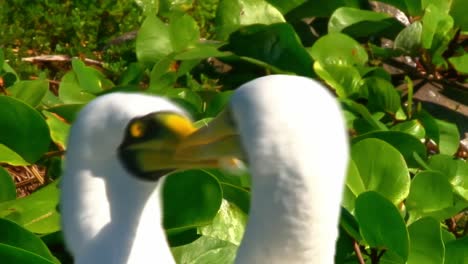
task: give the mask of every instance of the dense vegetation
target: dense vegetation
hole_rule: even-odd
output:
[[[59,224],[58,187],[68,131],[78,111],[93,98],[114,91],[129,91],[167,96],[188,110],[197,121],[212,118],[220,112],[237,86],[259,76],[277,73],[302,75],[321,80],[335,93],[342,106],[351,138],[351,160],[345,188],[336,263],[468,263],[468,226],[465,211],[468,206],[468,169],[465,150],[459,146],[461,128],[439,113],[436,118],[413,95],[425,84],[434,84],[446,89],[454,89],[466,95],[465,81],[468,73],[467,35],[468,23],[463,0],[441,1],[388,0],[370,3],[362,0],[318,0],[314,1],[246,0],[172,1],[168,0],[102,1],[73,0],[63,1],[42,1],[6,0],[0,8],[0,107],[0,233],[0,259],[6,263],[70,263],[71,259],[64,250]],[[243,232],[249,209],[250,190],[248,170],[241,176],[218,170],[195,170],[174,173],[168,177],[164,192],[165,226],[177,263],[232,263]],[[9,173],[18,170],[32,171],[43,187],[26,197],[17,198],[15,183]]]

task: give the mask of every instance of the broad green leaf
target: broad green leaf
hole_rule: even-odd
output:
[[[370,77],[364,79],[365,86],[367,87],[368,95],[368,105],[371,110],[376,111],[383,111],[394,114],[401,106],[400,97],[398,93],[392,83],[383,79],[376,77]]]
[[[52,92],[48,89],[45,94],[41,102],[43,106],[47,107],[45,108],[52,107],[63,104],[63,103],[59,98],[58,96],[57,96]]]
[[[438,126],[439,132],[439,140],[438,144],[440,153],[443,154],[453,155],[457,150],[459,145],[460,137],[460,135],[457,127],[455,124],[451,123],[441,120],[436,119],[436,122]]]
[[[462,56],[454,57],[449,58],[449,61],[457,71],[461,73],[468,74],[468,53],[464,53]]]
[[[422,141],[425,137],[425,131],[423,125],[417,120],[409,120],[411,121],[407,121],[400,123],[399,123],[392,127],[391,128],[392,131],[400,131],[413,136]]]
[[[468,247],[468,236],[464,236],[464,237],[454,240],[447,242],[445,245],[446,250],[445,253],[446,258],[444,263],[447,264],[463,264],[468,263],[468,253],[467,255]]]
[[[296,21],[300,20],[304,18],[317,17],[329,17],[337,8],[345,6],[350,7],[360,8],[364,8],[366,3],[360,0],[316,0],[312,1],[306,1],[301,5],[297,7],[290,11],[287,15],[287,21]],[[277,0],[286,3],[290,1],[285,1]]]
[[[357,65],[363,65],[368,62],[368,57],[367,53],[360,43],[348,36],[344,34],[338,33],[330,33],[318,39],[315,43],[310,49],[310,53],[313,59],[322,63],[323,64],[335,64],[342,65],[340,64]]]
[[[217,213],[222,201],[222,192],[218,181],[207,173],[200,170],[191,170],[173,173],[166,178],[163,189],[163,203],[164,213],[163,220],[164,226],[169,233],[176,233],[196,227],[204,226],[210,224]]]
[[[440,210],[452,206],[453,202],[453,197],[452,188],[446,176],[436,171],[421,171],[412,180],[409,194],[406,201],[407,208],[411,211],[416,211],[419,213],[428,213]]]
[[[79,112],[84,106],[84,104],[61,104],[63,105],[58,105],[47,109],[47,111],[54,113],[63,118],[69,123],[73,123]]]
[[[247,215],[234,205],[230,203],[225,200],[223,200],[220,208],[211,225],[201,227],[199,231],[201,235],[219,239],[222,240],[227,241],[235,245],[240,245],[244,232],[247,221]]]
[[[194,46],[199,41],[200,37],[199,28],[196,22],[190,15],[186,14],[177,14],[172,17],[169,26],[169,33],[170,41],[175,52],[178,52]]]
[[[421,41],[424,48],[429,50],[432,56],[432,62],[437,65],[444,65],[445,61],[442,55],[446,50],[454,34],[455,33],[453,29],[454,23],[453,18],[449,15],[440,10],[439,8],[432,4],[429,4],[426,9],[422,21],[422,28]]]
[[[68,136],[70,128],[70,125],[65,122],[62,118],[55,114],[47,111],[42,111],[46,118],[46,121],[49,127],[51,137],[53,142],[58,145],[61,149],[66,149]]]
[[[348,7],[340,7],[334,11],[330,18],[328,25],[328,33],[334,33],[341,32],[356,38],[376,36],[376,37],[383,36],[390,38],[394,38],[397,33],[403,29],[403,27],[399,21],[389,15],[388,14]]]
[[[131,62],[127,67],[120,77],[119,76],[118,85],[138,84],[144,75],[145,73],[146,68],[142,63],[136,62]]]
[[[194,91],[187,88],[174,88],[172,89],[168,89],[165,93],[164,95],[169,98],[174,99],[178,99],[183,100],[191,105],[197,112],[201,112],[201,110],[203,102],[198,93],[194,92]]]
[[[59,197],[59,191],[57,185],[57,181],[55,181],[28,196],[11,201],[0,203],[0,218],[4,218],[15,222],[30,231],[39,234],[44,234],[54,232],[60,230],[59,215],[56,209]]]
[[[377,192],[395,204],[398,204],[406,198],[409,192],[410,182],[409,172],[403,157],[399,151],[389,144],[381,140],[373,138],[369,138],[360,141],[352,146],[351,150],[352,158],[356,165],[363,184],[367,190]]]
[[[96,96],[82,89],[76,75],[72,70],[64,75],[60,83],[59,90],[59,99],[63,101],[64,103],[69,104],[79,104],[86,103],[95,98]]]
[[[234,204],[241,209],[244,213],[248,214],[250,207],[250,191],[245,188],[242,180],[242,176],[236,175],[230,175],[226,172],[222,172],[217,169],[208,169],[203,171],[208,173],[217,179],[220,183],[223,193],[223,198]]]
[[[176,81],[178,75],[174,72],[169,70],[171,66],[174,62],[173,55],[169,55],[162,58],[155,63],[151,71],[150,76],[150,82],[148,90],[150,93],[162,95],[168,88],[172,87]]]
[[[42,257],[29,251],[24,250],[20,248],[15,247],[0,243],[0,259],[5,263],[10,263],[33,264],[52,264],[57,263]]]
[[[455,159],[454,160],[453,156],[438,154],[431,157],[428,162],[428,166],[433,170],[437,171],[443,174],[450,182],[453,186],[455,191],[467,201],[468,201],[468,165],[466,161]]]
[[[195,241],[190,244],[179,247],[171,248],[176,263],[204,264],[211,263],[233,263],[237,252],[237,246],[227,241],[222,240],[206,236],[202,236],[202,237]]]
[[[426,132],[426,137],[433,140],[434,142],[439,143],[440,134],[438,125],[435,118],[426,111],[425,110],[421,110],[415,114],[415,118],[421,122]]]
[[[244,27],[230,35],[228,44],[223,49],[234,53],[238,56],[252,58],[266,63],[284,71],[292,72],[304,76],[313,76],[312,68],[313,64],[311,57],[302,45],[292,26],[285,23],[278,23],[269,25],[255,25]]]
[[[315,61],[313,67],[316,74],[335,90],[339,98],[343,98],[356,97],[360,94],[361,90],[361,77],[358,70],[354,66],[346,64],[324,64],[319,61]]]
[[[369,138],[376,138],[384,141],[388,143],[398,150],[403,156],[405,160],[409,167],[418,167],[419,163],[414,159],[414,153],[417,153],[421,158],[426,159],[426,148],[424,144],[419,140],[413,136],[406,133],[401,132],[397,131],[377,131],[364,134],[352,139],[352,143],[354,144],[364,139]]]
[[[408,264],[418,264],[422,263],[429,264],[439,264],[444,262],[445,252],[444,244],[442,240],[440,224],[439,222],[432,218],[426,217],[428,218],[423,218],[411,224],[408,228],[410,240],[410,249],[409,253]]]
[[[278,0],[267,0],[267,2],[271,4],[277,8],[282,14],[285,14],[291,10],[297,7],[305,2],[308,2],[305,0],[292,0],[288,1]]]
[[[92,94],[98,93],[102,91],[102,85],[96,70],[86,66],[81,60],[74,58],[72,61],[72,67],[81,89]]]
[[[16,187],[11,175],[2,167],[0,167],[0,203],[5,201],[14,200],[16,197]]]
[[[375,119],[370,113],[368,109],[364,106],[363,105],[351,100],[347,99],[343,100],[341,100],[345,108],[353,112],[358,114],[363,117],[363,119],[367,124],[367,125],[371,127],[371,130],[385,131],[389,130],[388,129],[383,123],[378,120]],[[357,118],[355,121],[358,120]]]
[[[465,7],[466,9],[466,1],[464,0],[451,0],[451,5],[450,14],[453,18],[456,26],[461,28],[462,31],[468,31],[468,16],[466,16]]]
[[[38,255],[50,261],[54,261],[54,258],[45,244],[35,235],[29,231],[23,228],[15,223],[5,219],[0,219],[0,228],[2,235],[0,238],[0,245],[8,245],[14,248],[22,249]]]
[[[224,40],[227,39],[230,34],[243,26],[255,24],[262,24],[267,25],[275,23],[285,22],[283,15],[272,5],[266,1],[262,0],[220,0],[218,7],[216,18],[216,39]]]
[[[32,107],[37,107],[45,96],[47,91],[49,87],[47,80],[43,80],[39,79],[40,80],[33,80],[19,81],[9,88],[8,87],[8,92],[10,92],[12,96],[21,101],[22,101]]]
[[[173,48],[171,44],[169,26],[164,23],[158,18],[154,15],[149,15],[144,21],[141,26],[136,39],[136,54],[139,61],[145,63],[154,63],[173,52]]]
[[[357,221],[353,215],[344,208],[342,206],[340,216],[340,228],[343,228],[346,232],[347,233],[360,244],[364,243],[359,230],[359,226]]]
[[[193,47],[181,52],[176,55],[175,55],[174,59],[179,60],[184,60],[205,59],[211,57],[222,57],[231,55],[231,53],[229,52],[223,52],[218,50],[218,49],[223,43],[198,43],[193,46]]]
[[[343,195],[342,204],[345,208],[351,212],[354,210],[355,204],[355,199],[362,193],[366,191],[366,187],[360,175],[357,167],[352,158],[349,162],[346,180],[345,189]]]
[[[353,244],[354,242],[353,238],[340,226],[339,229],[339,233],[338,238],[336,242],[334,263],[346,263],[346,259],[351,255],[353,254],[354,250]]]
[[[375,192],[370,191],[370,192],[363,193],[356,199],[356,205],[355,214],[359,224],[361,234],[363,237],[371,247],[385,248],[399,256],[404,263],[408,259],[409,243],[409,235],[404,222],[397,208],[387,199]]]
[[[401,50],[410,55],[415,55],[420,52],[421,46],[422,48],[421,39],[422,25],[420,21],[416,21],[407,27],[402,30],[397,36],[394,43],[394,48]]]
[[[30,163],[26,161],[19,155],[15,152],[6,146],[2,144],[0,144],[0,161],[8,164],[14,166],[18,166],[29,165]]]
[[[226,91],[218,93],[217,93],[209,102],[207,107],[205,111],[205,116],[208,117],[214,117],[218,115],[225,107],[229,101],[234,91]]]
[[[0,144],[4,145],[18,154],[25,160],[32,163],[36,161],[48,150],[50,142],[49,130],[45,121],[37,111],[26,104],[11,97],[5,96],[0,96],[0,125]],[[4,160],[3,162],[8,162],[8,160]]]

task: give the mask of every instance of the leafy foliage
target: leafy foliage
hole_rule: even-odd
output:
[[[51,174],[61,169],[61,160],[47,152],[66,150],[66,140],[69,128],[81,107],[100,95],[116,91],[141,92],[169,97],[187,109],[195,119],[205,122],[222,110],[237,86],[256,77],[276,73],[296,74],[320,79],[335,93],[341,104],[351,136],[351,160],[345,187],[336,259],[339,263],[378,263],[465,263],[468,246],[466,217],[463,213],[468,207],[468,164],[457,153],[460,137],[459,130],[455,124],[433,117],[414,100],[414,80],[437,82],[443,85],[453,85],[465,79],[468,72],[468,58],[465,41],[468,24],[462,0],[440,1],[380,0],[398,9],[406,19],[402,22],[395,16],[373,10],[367,1],[304,1],[247,0],[173,1],[138,0],[130,4],[126,1],[106,2],[77,1],[44,1],[31,7],[21,1],[7,1],[0,17],[0,39],[8,40],[0,46],[0,88],[4,95],[0,96],[0,162],[13,166],[37,164],[47,167]],[[218,170],[196,170],[169,175],[164,192],[164,222],[177,263],[232,263],[241,240],[249,210],[250,188],[248,170],[241,176]],[[10,231],[11,237],[0,236],[0,259],[38,263],[65,263],[69,261],[63,254],[63,242],[60,237],[57,180],[27,197],[14,199],[15,187],[2,169],[0,175],[0,231]],[[105,60],[102,70],[85,63],[84,57],[71,59],[69,70],[57,75],[51,67],[36,75],[37,70],[16,73],[18,58],[11,50],[30,48],[39,53],[66,53],[75,56],[82,54],[92,57],[116,35],[139,28],[134,47],[117,48],[96,58]],[[393,74],[383,68],[389,65],[397,66],[402,73]],[[50,85],[47,76],[59,76],[59,85]],[[41,33],[30,39],[28,26]],[[401,61],[402,56],[412,59],[410,65]],[[24,79],[27,74],[34,74],[34,80]],[[24,34],[15,36],[16,29],[22,29]],[[18,7],[27,7],[25,12],[17,12]],[[395,88],[400,85],[407,87],[402,91]],[[37,17],[39,11],[48,16]],[[383,39],[393,40],[389,46]],[[7,12],[22,16],[7,16]]]

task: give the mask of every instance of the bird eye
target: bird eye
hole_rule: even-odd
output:
[[[131,136],[135,138],[140,138],[144,136],[146,128],[144,123],[140,121],[136,121],[130,125],[129,130]]]

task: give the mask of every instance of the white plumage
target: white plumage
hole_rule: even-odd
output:
[[[227,144],[225,149],[219,147],[225,140],[232,144],[233,135],[240,134],[240,142],[235,141],[242,146],[252,174],[252,193],[251,208],[247,228],[235,262],[241,264],[310,263],[326,264],[333,263],[341,199],[348,158],[348,143],[343,119],[336,101],[322,85],[308,78],[282,75],[272,75],[256,79],[241,86],[234,94],[229,104],[229,111],[214,120],[213,124],[223,124],[223,131],[216,131],[215,125],[200,129],[182,143],[181,153],[192,160],[217,159],[231,154],[239,156],[239,149]],[[152,112],[166,110],[182,113],[180,109],[163,99],[140,95],[115,94],[104,96],[92,102],[82,111],[71,132],[67,156],[66,171],[62,183],[62,218],[66,243],[79,263],[159,263],[174,263],[161,224],[160,198],[158,188],[161,183],[140,181],[128,174],[119,162],[116,151],[122,140],[125,126],[131,118]],[[220,143],[214,148],[212,142]]]
[[[251,206],[247,227],[236,258],[237,264],[254,263],[279,263],[298,264],[307,263],[328,264],[334,262],[335,245],[338,234],[338,223],[342,193],[348,160],[348,141],[343,118],[338,104],[329,92],[318,82],[302,77],[282,75],[271,75],[250,81],[236,90],[232,97],[227,110],[205,127],[192,134],[183,144],[182,152],[189,156],[196,156],[200,159],[211,159],[221,155],[225,157],[236,156],[243,152],[252,176]],[[243,151],[233,146],[232,141],[239,135]]]
[[[133,118],[160,111],[170,111],[183,114],[182,110],[165,99],[137,94],[115,93],[100,97],[88,104],[80,113],[70,132],[64,175],[61,184],[61,204],[62,224],[66,245],[75,258],[75,263],[111,263],[115,264],[126,263],[174,263],[161,224],[160,193],[158,187],[162,182],[143,181],[131,175],[124,169],[117,156],[117,149],[122,142],[127,124]]]

